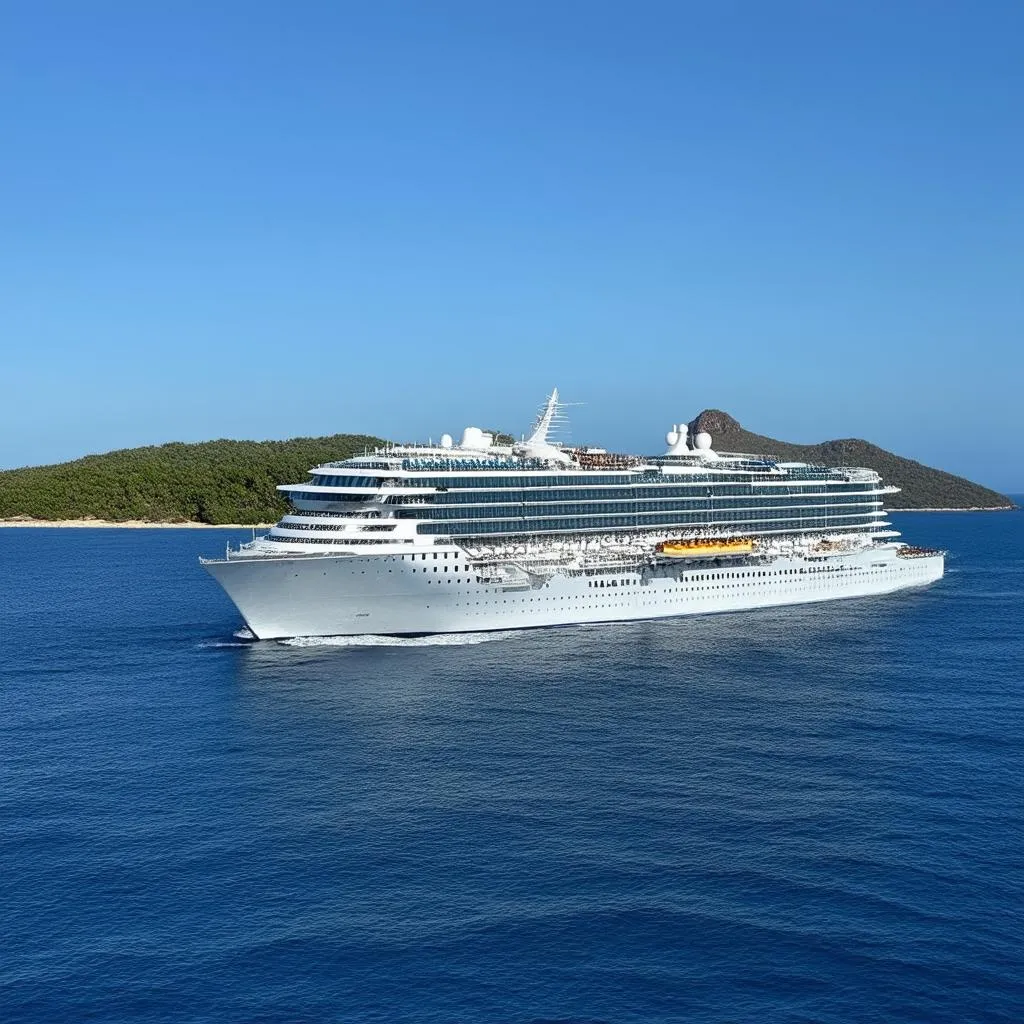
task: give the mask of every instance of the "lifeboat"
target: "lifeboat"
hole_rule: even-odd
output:
[[[711,538],[707,539],[671,540],[660,543],[656,546],[657,553],[665,557],[676,558],[701,558],[748,555],[753,552],[753,541],[748,538]]]

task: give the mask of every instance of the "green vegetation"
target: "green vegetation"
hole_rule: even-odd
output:
[[[795,445],[744,430],[736,420],[720,410],[706,410],[688,425],[692,433],[703,430],[711,434],[715,448],[719,450],[773,455],[788,461],[800,461],[819,465],[866,467],[878,471],[884,482],[902,488],[901,492],[887,496],[886,505],[891,508],[1014,508],[1014,503],[1006,496],[965,479],[899,456],[859,439],[834,440],[812,445]]]
[[[116,451],[61,464],[0,472],[0,520],[21,517],[49,520],[93,518],[115,521],[194,522],[252,524],[276,521],[287,507],[274,488],[279,483],[304,481],[310,468],[321,463],[343,459],[384,443],[374,436],[343,435],[264,442],[221,440],[194,444],[176,443]]]
[[[173,443],[90,456],[68,463],[0,472],[0,519],[28,518],[46,520],[93,518],[114,521],[186,522],[255,524],[276,521],[287,508],[275,490],[276,484],[301,482],[317,464],[346,458],[385,443],[378,438],[361,435],[336,435],[327,437],[258,442],[222,440],[193,444]],[[862,440],[838,440],[816,445],[793,445],[746,431],[732,417],[716,410],[707,410],[690,424],[691,431],[708,430],[720,450],[773,454],[785,459],[829,465],[865,466],[879,471],[885,481],[904,489],[887,500],[892,508],[1014,507],[1009,498],[964,479],[897,456]]]

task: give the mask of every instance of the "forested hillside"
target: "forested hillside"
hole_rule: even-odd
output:
[[[383,443],[372,436],[339,434],[335,436],[259,442],[222,440],[191,444],[177,443],[121,450],[55,465],[0,471],[0,520],[21,516],[49,520],[93,518],[117,521],[133,520],[249,524],[276,521],[286,508],[275,490],[277,483],[304,481],[310,468],[324,462],[343,459]]]
[[[854,466],[870,468],[880,473],[884,482],[902,488],[901,492],[887,497],[886,506],[892,508],[1012,508],[1014,503],[1006,496],[961,477],[903,458],[863,440],[855,439],[833,440],[811,445],[796,445],[747,431],[732,417],[719,410],[705,410],[689,424],[691,432],[705,431],[711,434],[715,450],[775,455],[784,460],[799,461],[828,466]]]

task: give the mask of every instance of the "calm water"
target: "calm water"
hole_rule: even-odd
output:
[[[897,522],[912,540],[952,549],[948,578],[928,591],[807,608],[662,622],[402,642],[238,645],[234,610],[194,561],[223,549],[223,531],[0,530],[0,1018],[4,1021],[453,1021],[543,1022],[1024,1021],[1024,513],[904,515]]]

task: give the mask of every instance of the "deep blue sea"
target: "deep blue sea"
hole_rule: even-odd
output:
[[[1024,513],[900,514],[907,539],[951,550],[946,580],[921,592],[765,612],[464,637],[247,644],[232,637],[241,624],[232,606],[195,561],[246,535],[214,530],[0,529],[0,1022],[397,1022],[1024,1022]]]

